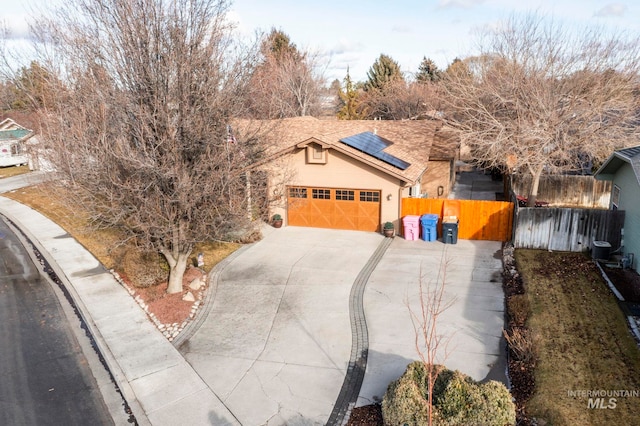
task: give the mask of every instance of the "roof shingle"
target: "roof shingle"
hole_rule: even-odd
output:
[[[384,121],[378,120],[322,120],[312,117],[296,117],[286,119],[255,122],[243,122],[238,124],[240,129],[259,126],[263,129],[268,129],[268,146],[266,152],[267,157],[278,156],[291,151],[297,145],[305,141],[316,140],[328,147],[349,155],[408,182],[415,182],[425,170],[435,141],[439,157],[444,156],[449,158],[454,145],[451,138],[435,136],[440,124],[430,120]],[[372,132],[393,143],[383,151],[411,164],[406,170],[401,170],[394,166],[340,142],[340,140],[364,132]]]

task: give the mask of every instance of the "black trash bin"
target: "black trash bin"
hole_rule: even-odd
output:
[[[458,234],[458,219],[445,219],[442,224],[443,243],[448,244],[457,244]]]

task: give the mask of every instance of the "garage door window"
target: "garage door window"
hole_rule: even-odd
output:
[[[289,188],[289,197],[292,198],[307,198],[307,188]]]
[[[331,199],[330,193],[330,189],[314,189],[316,188],[312,189],[312,198],[315,199],[324,199],[328,200]]]
[[[350,201],[354,201],[354,197],[355,191],[351,190],[336,190],[336,200]]]
[[[380,192],[378,191],[360,191],[360,201],[363,202],[379,202],[380,200]]]

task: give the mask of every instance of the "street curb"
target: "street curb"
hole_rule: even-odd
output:
[[[14,216],[3,209],[0,209],[0,213],[11,222],[11,226],[19,230],[19,238],[25,238],[42,256],[58,278],[68,293],[72,303],[81,317],[88,330],[95,342],[97,351],[104,361],[115,383],[118,387],[135,418],[138,425],[144,426],[151,425],[145,411],[140,404],[123,371],[107,344],[80,297],[64,272],[59,266],[51,254],[46,250],[37,237]],[[43,270],[42,274],[47,274]],[[39,265],[38,261],[35,265]]]

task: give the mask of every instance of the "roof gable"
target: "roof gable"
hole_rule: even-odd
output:
[[[640,185],[640,146],[635,146],[618,150],[611,154],[605,162],[596,172],[594,176],[600,179],[607,180],[611,180],[618,170],[621,167],[625,164],[630,164],[635,175],[639,185]]]
[[[20,141],[28,139],[29,137],[33,135],[32,131],[20,125],[10,118],[6,118],[0,122],[0,142],[15,141]]]
[[[307,116],[275,120],[239,120],[234,124],[240,133],[255,133],[255,129],[268,129],[268,132],[263,132],[266,146],[265,161],[286,154],[303,147],[310,141],[317,143],[328,149],[333,149],[406,182],[414,183],[423,174],[427,167],[431,150],[434,143],[436,130],[442,125],[438,122],[430,120],[404,120],[400,121],[319,119]],[[343,139],[366,132],[374,134],[391,143],[382,151],[388,161],[392,157],[408,164],[404,170],[342,142]]]

